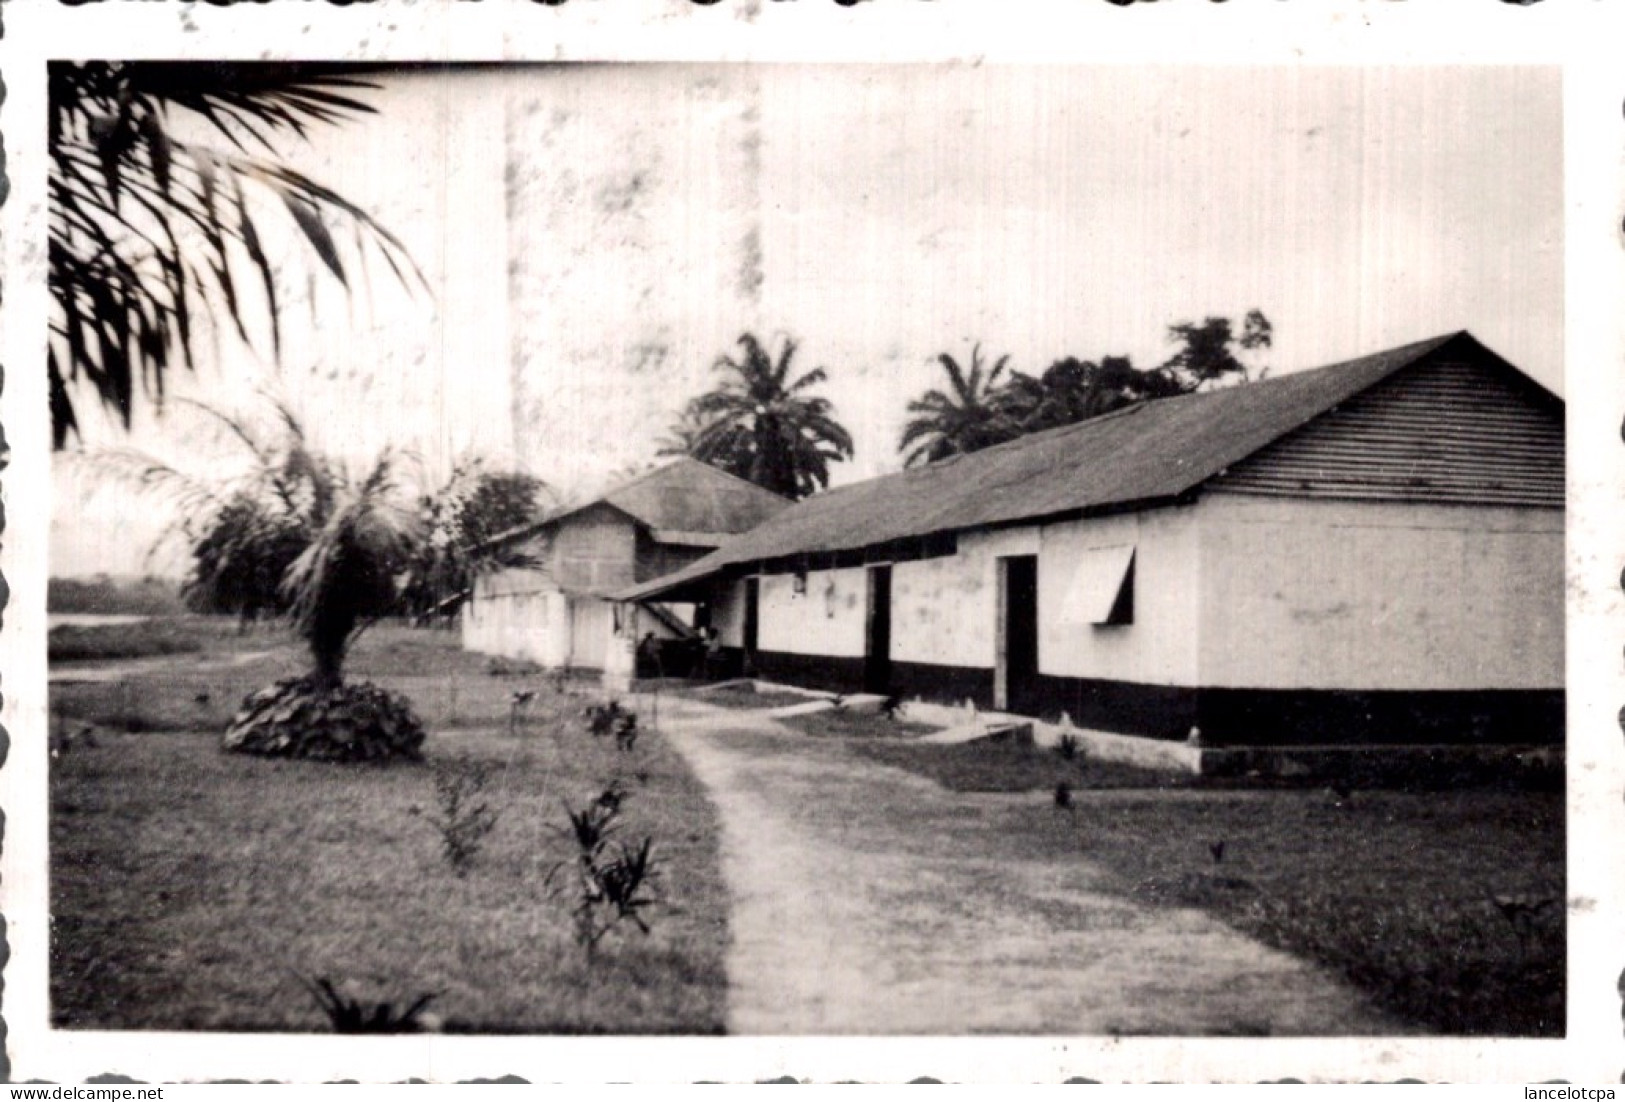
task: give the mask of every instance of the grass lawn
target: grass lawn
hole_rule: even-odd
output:
[[[207,637],[225,635],[228,629],[222,621],[202,617],[170,616],[127,623],[87,625],[60,624],[48,631],[47,642],[48,659],[51,663],[139,658],[203,651]]]
[[[1079,766],[1048,750],[998,745],[935,746],[852,741],[843,750],[931,777],[951,790],[1032,791],[1031,804],[1011,804],[1006,832],[1027,852],[1080,857],[1107,866],[1124,896],[1152,905],[1200,908],[1266,943],[1325,964],[1405,1018],[1444,1034],[1559,1036],[1564,1032],[1565,926],[1565,818],[1562,792],[1467,789],[1429,792],[1357,791],[1343,801],[1320,789],[1246,789],[1091,762]],[[1049,793],[1064,778],[1075,792],[1070,810],[1058,809]]]
[[[508,730],[509,698],[518,682],[484,675],[484,659],[458,651],[454,635],[389,629],[364,636],[351,670],[411,694],[431,727],[424,764],[378,767],[275,761],[222,753],[217,737],[238,696],[300,661],[287,643],[248,666],[193,672],[145,676],[123,697],[101,684],[60,685],[52,706],[65,720],[102,724],[95,747],[73,746],[53,763],[51,780],[52,1016],[58,1027],[238,1030],[326,1030],[327,1020],[300,980],[328,979],[363,1001],[403,1005],[428,992],[448,1032],[715,1033],[724,1027],[727,899],[719,868],[714,810],[684,763],[656,732],[644,731],[630,753],[588,735],[581,712],[591,697],[543,689],[516,734]],[[586,805],[617,775],[626,785],[622,838],[653,836],[662,905],[651,913],[648,937],[629,925],[608,935],[591,967],[572,933],[569,865],[547,886],[548,873],[572,855],[565,808]],[[499,816],[465,878],[454,875],[443,853],[435,781],[437,765],[460,758],[488,764],[492,776],[481,797]]]
[[[828,696],[812,695],[783,690],[758,690],[750,682],[737,682],[697,691],[694,695],[705,703],[729,708],[762,710],[810,703]]]
[[[852,746],[854,753],[922,775],[953,791],[1009,793],[1031,791],[1054,792],[1062,782],[1074,791],[1108,788],[1172,788],[1193,786],[1199,779],[1185,774],[1147,769],[1120,763],[1085,759],[1081,754],[1069,760],[1054,750],[1013,742],[986,741],[946,745],[877,740]]]

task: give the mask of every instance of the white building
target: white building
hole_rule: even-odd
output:
[[[587,503],[561,510],[539,522],[500,537],[498,542],[522,550],[534,567],[503,570],[480,576],[462,618],[465,649],[533,661],[544,667],[600,670],[615,664],[617,653],[631,654],[633,623],[605,595],[636,581],[661,576],[697,561],[732,536],[758,525],[789,503],[779,496],[698,461],[683,457]],[[681,635],[691,626],[679,612],[651,604],[635,629],[665,638]]]
[[[811,497],[670,577],[622,589],[617,598],[710,601],[724,640],[761,677],[831,689],[866,689],[1053,718],[1066,711],[1081,727],[1178,740],[1197,727],[1209,745],[1562,741],[1564,729],[1564,403],[1463,332],[1313,371],[1147,404],[975,453]]]

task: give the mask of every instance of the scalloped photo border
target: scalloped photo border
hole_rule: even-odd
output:
[[[309,0],[91,0],[5,6],[1,49],[0,366],[0,519],[0,602],[0,812],[0,901],[7,947],[0,1000],[7,1066],[13,1080],[161,1082],[235,1080],[596,1083],[608,1067],[620,1078],[653,1083],[803,1081],[1056,1083],[1078,1078],[1106,1082],[1394,1081],[1615,1083],[1625,1081],[1621,994],[1625,989],[1625,890],[1617,849],[1625,830],[1625,519],[1625,121],[1625,70],[1609,54],[1625,37],[1625,10],[1566,0],[1463,5],[1457,0],[1412,0],[1396,4],[1178,0],[1036,0],[1014,12],[981,0],[384,0],[351,4]],[[1561,1041],[1487,1039],[947,1038],[520,1038],[424,1036],[362,1040],[325,1036],[207,1035],[51,1030],[46,1023],[44,784],[46,756],[45,588],[50,444],[45,415],[44,62],[48,57],[253,59],[739,61],[1332,65],[1557,65],[1564,71],[1566,378],[1568,430],[1568,806],[1569,1035]]]

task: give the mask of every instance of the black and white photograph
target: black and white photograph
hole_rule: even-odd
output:
[[[720,1080],[734,1046],[872,1039],[953,1044],[1216,1045],[1231,1062],[1196,1078],[1269,1078],[1275,1038],[1343,1045],[1380,1079],[1421,1074],[1430,1044],[1476,1046],[1533,1075],[1576,1034],[1575,866],[1574,531],[1569,403],[1588,400],[1568,359],[1564,67],[1556,62],[1154,63],[664,57],[479,60],[65,49],[40,59],[38,407],[4,406],[19,463],[33,440],[47,513],[6,512],[45,553],[36,579],[9,568],[8,630],[37,606],[45,695],[20,719],[8,670],[9,772],[28,762],[39,815],[8,808],[9,889],[15,954],[6,989],[36,993],[39,1022],[9,1025],[107,1073],[146,1036],[186,1048],[322,1037],[324,1069],[344,1067],[343,1045],[608,1037],[714,1046]],[[1173,1047],[1141,1064],[1140,1079],[1184,1078]],[[1095,1077],[1052,1054],[1031,1078]],[[575,1071],[571,1078],[640,1079],[636,1064]]]

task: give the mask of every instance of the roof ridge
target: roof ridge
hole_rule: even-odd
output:
[[[699,462],[686,455],[682,455],[648,470],[624,482],[615,484],[607,488],[600,494],[585,504],[590,504],[607,501],[610,496],[638,486],[655,477],[683,464],[686,461]]]
[[[940,532],[1179,502],[1223,469],[1319,419],[1346,402],[1410,370],[1449,360],[1505,364],[1522,378],[1524,373],[1462,329],[1357,357],[1224,388],[1135,403],[1103,415],[933,464],[913,467],[831,489],[736,537],[684,570],[625,591],[640,596],[729,566],[771,559],[802,550],[843,550]]]
[[[744,486],[782,501],[791,500],[779,494],[694,456],[685,454],[674,457],[671,461],[656,467],[624,483],[619,484],[605,491],[595,501],[608,501],[609,497],[640,485],[656,476],[684,466],[694,466],[703,468],[710,474]]]
[[[1243,386],[1250,388],[1272,388],[1287,381],[1390,357],[1398,357],[1384,376],[1412,363],[1419,358],[1462,336],[1475,340],[1467,329],[1462,329],[1377,352],[1254,380],[1250,380],[1211,390],[1196,390],[1160,398],[1143,398],[1100,414],[1071,423],[1029,433],[969,453],[959,453],[920,467],[904,469],[896,474],[927,471],[1003,450],[1025,447],[1100,425],[1106,421],[1141,412],[1156,403],[1173,403],[1188,404],[1209,400]]]

